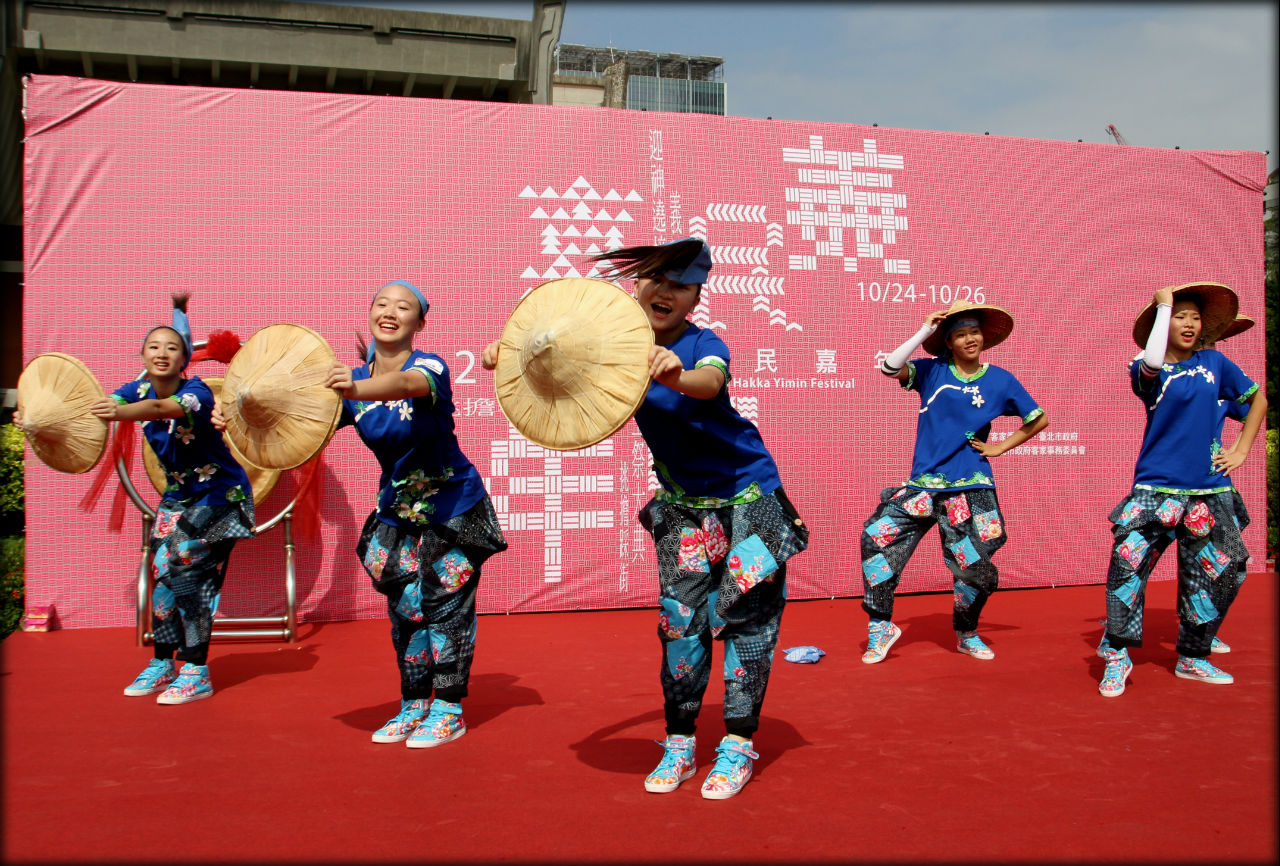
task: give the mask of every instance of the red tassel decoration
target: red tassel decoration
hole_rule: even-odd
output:
[[[318,541],[320,537],[320,525],[319,512],[323,494],[323,451],[297,470],[298,489],[293,510],[293,524],[299,540],[311,543]]]
[[[78,504],[80,510],[90,512],[94,509],[109,478],[115,475],[117,461],[123,459],[127,468],[131,468],[135,437],[134,422],[116,422],[111,443],[90,486]],[[111,532],[119,532],[123,523],[125,492],[122,484],[117,488],[113,501],[108,527]]]
[[[225,364],[229,363],[241,346],[240,338],[233,332],[228,330],[218,330],[210,333],[204,346],[193,351],[190,363],[195,363],[206,360],[215,360]]]

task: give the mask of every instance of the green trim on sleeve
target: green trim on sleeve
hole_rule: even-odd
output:
[[[1022,420],[1023,424],[1028,424],[1045,414],[1041,407],[1038,406],[1026,415]]]
[[[1241,404],[1248,403],[1257,392],[1259,389],[1258,383],[1253,383],[1251,387],[1246,392],[1236,399],[1236,402]]]

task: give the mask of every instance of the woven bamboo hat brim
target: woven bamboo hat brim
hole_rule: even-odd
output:
[[[246,471],[253,491],[254,504],[259,505],[264,501],[277,484],[281,474],[280,470],[261,468],[248,463],[238,451],[228,436],[224,434],[223,438],[233,456]],[[168,480],[156,454],[144,437],[143,442],[143,463],[149,479],[158,493],[163,494],[168,485]],[[217,394],[223,383],[222,377],[201,378],[213,393]]]
[[[943,355],[947,348],[945,339],[949,320],[966,313],[977,317],[983,337],[983,351],[990,349],[1007,339],[1013,330],[1014,322],[1010,313],[1003,309],[992,305],[976,304],[957,299],[947,311],[945,317],[938,325],[933,333],[923,341],[922,346],[929,353],[936,356]]]
[[[24,426],[33,430],[25,435],[37,457],[49,467],[61,472],[76,474],[87,472],[99,462],[106,448],[109,429],[108,423],[89,412],[91,404],[107,395],[91,371],[78,359],[62,353],[45,353],[35,357],[25,367],[18,381],[18,408],[22,415]]]
[[[532,442],[555,451],[586,448],[612,435],[630,418],[645,397],[649,384],[648,357],[655,338],[644,312],[633,297],[613,283],[588,278],[564,278],[543,283],[531,290],[517,305],[503,328],[495,377],[495,389],[500,408],[516,429]]]
[[[1220,342],[1240,334],[1248,330],[1254,326],[1255,322],[1251,317],[1243,314],[1237,314],[1236,318],[1229,324],[1218,337],[1216,341]]]
[[[1223,284],[1208,282],[1196,282],[1169,287],[1173,293],[1175,303],[1189,295],[1198,297],[1201,317],[1201,339],[1203,343],[1215,343],[1238,316],[1238,297],[1234,291]],[[1152,300],[1139,314],[1134,325],[1132,335],[1138,347],[1145,348],[1155,317],[1155,304]]]
[[[264,327],[245,342],[229,363],[219,397],[228,435],[241,460],[260,468],[282,470],[294,468],[308,461],[326,445],[336,429],[341,413],[340,393],[325,385],[336,359],[331,347],[321,335],[303,326],[283,323]]]

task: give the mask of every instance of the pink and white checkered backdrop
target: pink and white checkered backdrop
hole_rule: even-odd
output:
[[[932,311],[960,296],[1003,306],[1017,319],[1014,335],[986,357],[1017,375],[1051,418],[1047,432],[994,462],[1011,538],[997,559],[1005,588],[1102,582],[1109,553],[1108,512],[1129,488],[1144,417],[1125,377],[1134,316],[1158,287],[1208,278],[1234,287],[1245,311],[1261,319],[1263,153],[1182,151],[817,123],[580,108],[129,84],[36,75],[26,88],[24,359],[55,350],[83,359],[109,391],[138,375],[140,338],[168,318],[170,291],[187,289],[195,338],[225,327],[244,337],[281,320],[314,328],[349,362],[373,292],[390,278],[405,278],[422,287],[433,306],[419,344],[450,363],[460,441],[485,478],[512,547],[488,563],[478,601],[481,613],[646,606],[657,598],[651,544],[634,518],[649,491],[648,455],[633,423],[594,448],[560,454],[531,446],[506,423],[478,357],[524,292],[548,278],[593,274],[587,257],[605,248],[700,235],[712,245],[716,264],[694,321],[715,328],[732,349],[733,401],[763,431],[790,495],[812,529],[811,548],[790,563],[791,598],[860,595],[859,533],[882,488],[906,479],[919,400],[872,370],[877,353],[897,346]],[[90,477],[59,475],[31,458],[26,467],[28,601],[54,604],[63,627],[125,626],[133,622],[140,518],[131,506],[122,534],[108,532],[108,498],[91,514],[76,509]],[[304,621],[341,620],[385,615],[353,552],[360,525],[373,506],[378,467],[351,430],[342,430],[327,449],[321,542],[299,545],[297,606]],[[222,610],[233,615],[276,615],[283,611],[282,536],[275,531],[241,544],[233,556]],[[1260,446],[1235,480],[1258,519],[1245,535],[1251,551],[1264,552],[1264,465]],[[948,590],[952,580],[928,541],[904,576],[903,591]],[[1264,374],[1261,325],[1223,347],[1258,382]],[[259,510],[262,521],[290,500],[286,483]],[[221,376],[223,365],[204,361],[193,373]],[[155,503],[138,461],[131,476]],[[1012,418],[996,422],[996,437],[1017,429]]]

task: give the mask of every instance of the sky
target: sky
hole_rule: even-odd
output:
[[[1112,144],[1107,125],[1113,123],[1130,145],[1181,149],[1268,151],[1268,171],[1277,168],[1277,3],[931,3],[787,2],[566,0],[561,43],[723,58],[728,114],[748,117],[875,124],[880,126]],[[528,20],[534,3],[473,0],[339,0],[343,3]]]

